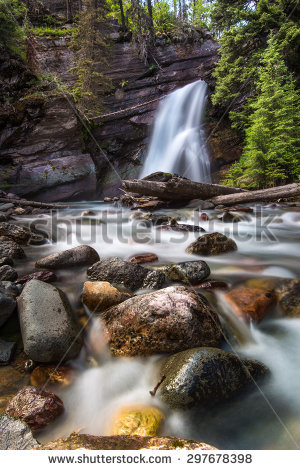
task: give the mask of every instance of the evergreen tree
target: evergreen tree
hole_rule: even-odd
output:
[[[73,95],[77,103],[80,110],[88,115],[92,115],[96,112],[103,111],[103,97],[111,88],[111,82],[105,73],[107,69],[109,48],[108,33],[108,23],[106,19],[107,12],[105,4],[105,0],[82,0],[83,8],[79,15],[78,26],[73,35],[72,42],[72,47],[75,51],[77,61],[77,65],[72,70],[77,76],[77,80],[73,90]]]
[[[263,55],[258,72],[258,85],[259,95],[253,102],[251,106],[253,112],[250,117],[250,124],[246,131],[246,145],[242,156],[239,162],[234,164],[228,175],[226,183],[246,188],[264,188],[287,183],[298,180],[300,175],[300,160],[299,137],[298,133],[300,117],[300,105],[299,94],[295,89],[295,83],[285,64],[277,41],[272,37],[268,42],[268,46]]]

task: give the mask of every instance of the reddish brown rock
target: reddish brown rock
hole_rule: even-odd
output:
[[[217,346],[220,342],[222,333],[218,316],[203,296],[183,286],[172,286],[155,292],[134,297],[106,311],[100,317],[106,327],[106,333],[111,353],[115,356],[144,356],[163,353],[171,353],[198,346]]]
[[[17,280],[17,283],[22,285],[29,281],[33,279],[39,280],[44,282],[49,283],[57,281],[57,277],[55,273],[48,271],[40,271],[34,273],[28,274],[23,276]]]
[[[63,403],[59,397],[50,392],[41,390],[31,386],[26,386],[19,391],[8,403],[6,409],[6,413],[15,418],[20,419],[28,424],[33,429],[39,429],[51,423],[54,419],[63,413],[64,409]]]
[[[263,289],[242,287],[238,287],[224,294],[227,301],[233,308],[237,315],[243,318],[248,321],[253,320],[257,322],[261,321],[265,315],[269,312],[271,308],[275,305],[276,301],[274,294],[270,291]]]
[[[158,259],[157,255],[152,253],[148,253],[144,254],[136,255],[130,259],[130,262],[137,264],[149,263],[157,261]]]
[[[72,433],[69,438],[59,439],[38,448],[41,450],[74,450],[78,449],[101,450],[139,450],[143,449],[160,450],[191,450],[195,449],[206,450],[216,450],[216,448],[208,444],[203,443],[191,440],[187,440],[174,437],[151,437],[122,435],[122,436],[96,436]]]

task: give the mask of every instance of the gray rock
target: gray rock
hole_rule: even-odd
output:
[[[0,326],[2,326],[8,319],[11,315],[15,309],[16,305],[16,301],[15,299],[18,294],[18,291],[12,283],[8,281],[4,282],[0,282]]]
[[[14,208],[14,204],[10,203],[2,203],[4,204],[0,204],[0,211],[3,211],[4,212],[10,209]]]
[[[17,272],[10,266],[8,265],[2,265],[4,266],[0,266],[0,281],[10,281],[15,282],[13,281],[17,280],[18,276]]]
[[[1,222],[3,223],[0,223],[0,236],[8,237],[15,241],[17,243],[21,245],[25,245],[29,243],[30,238],[35,236],[28,230],[29,229],[17,225],[5,222]]]
[[[13,353],[16,343],[14,342],[7,342],[3,340],[0,337],[0,363],[1,365],[5,365],[9,363]]]
[[[222,333],[218,316],[203,296],[183,286],[172,286],[154,292],[133,297],[113,307],[101,314],[100,318],[105,326],[110,350],[113,356],[146,356],[154,354],[172,353],[197,346],[219,346]]]
[[[237,246],[234,240],[218,232],[210,234],[206,234],[198,238],[193,242],[186,248],[186,252],[190,254],[195,254],[205,256],[217,255],[237,250]]]
[[[204,280],[210,275],[210,269],[205,261],[189,261],[175,264],[166,269],[165,274],[167,277],[173,281],[178,281],[182,282],[186,284],[190,284],[195,285]]]
[[[3,236],[0,236],[0,258],[7,257],[15,259],[21,259],[26,257],[25,253],[21,246],[20,246],[14,241],[11,238]]]
[[[164,362],[160,372],[161,376],[165,378],[159,388],[158,396],[172,408],[189,408],[198,405],[206,407],[215,405],[224,401],[232,397],[241,391],[260,377],[265,375],[268,370],[264,365],[256,361],[250,360],[241,360],[238,356],[220,349],[201,347],[180,352],[169,357]]]
[[[39,445],[35,438],[34,438],[30,429],[28,425],[24,422],[4,414],[0,416],[0,450],[20,450],[33,449]]]
[[[8,217],[4,212],[0,212],[0,222],[3,222],[7,220],[8,218]]]
[[[12,258],[6,257],[0,259],[0,266],[8,265],[10,266],[14,266],[14,262],[13,262]]]
[[[81,348],[82,342],[80,331],[80,326],[66,296],[62,291],[51,285],[38,280],[30,280],[26,284],[18,301],[20,322],[22,337],[24,345],[24,350],[29,357],[35,361],[46,363],[69,359],[76,356],[79,352]]]
[[[41,268],[47,268],[56,269],[73,267],[80,266],[86,266],[91,265],[95,263],[100,260],[98,253],[92,247],[85,245],[81,245],[74,248],[50,255],[37,261],[36,263],[36,267]]]
[[[214,209],[215,207],[215,206],[212,202],[206,201],[200,201],[202,202],[198,205],[198,209],[201,210],[207,210]]]
[[[160,272],[150,270],[140,265],[122,260],[121,258],[115,257],[111,257],[100,261],[91,266],[88,270],[87,273],[88,278],[93,281],[107,281],[113,284],[119,285],[131,290],[132,291],[143,288],[159,289],[164,284],[165,280],[164,274]]]

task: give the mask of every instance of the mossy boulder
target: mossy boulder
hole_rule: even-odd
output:
[[[160,372],[160,378],[164,379],[158,389],[158,395],[161,400],[166,403],[172,408],[189,408],[199,405],[205,407],[209,407],[223,402],[240,392],[260,377],[266,374],[268,369],[261,363],[253,360],[241,359],[236,355],[217,348],[195,348],[177,353],[167,358],[163,363]]]
[[[114,435],[128,435],[151,436],[156,436],[161,425],[164,419],[164,415],[158,408],[146,406],[133,406],[122,409],[114,418],[112,431]]]
[[[234,240],[218,232],[210,234],[206,234],[198,238],[193,242],[186,248],[186,252],[190,254],[194,254],[202,256],[208,256],[217,255],[237,250],[237,246]]]

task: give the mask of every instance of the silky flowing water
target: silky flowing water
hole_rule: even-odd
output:
[[[53,388],[63,400],[66,412],[38,436],[39,440],[46,442],[69,434],[75,430],[98,435],[110,435],[113,415],[124,405],[143,404],[159,406],[165,414],[166,418],[161,434],[193,439],[209,443],[223,449],[296,449],[300,442],[300,365],[300,319],[284,319],[277,308],[258,325],[249,325],[236,318],[224,300],[221,292],[208,293],[203,291],[220,314],[228,342],[223,345],[226,349],[261,361],[270,368],[270,376],[251,391],[206,412],[196,408],[186,411],[172,412],[148,393],[155,385],[154,373],[158,357],[125,359],[111,358],[103,345],[101,332],[91,314],[89,332],[85,340],[85,345],[79,358],[71,364],[78,372],[74,382],[67,388]],[[50,235],[48,244],[27,247],[28,261],[17,266],[19,274],[33,271],[35,259],[82,244],[89,244],[97,250],[101,258],[116,256],[127,259],[134,255],[149,252],[158,254],[158,265],[200,259],[196,256],[187,254],[184,249],[200,234],[162,231],[133,217],[133,211],[108,204],[94,202],[74,205],[55,216],[44,215],[35,219],[36,227]],[[235,239],[239,251],[219,256],[202,257],[211,267],[211,278],[226,281],[231,287],[246,279],[267,276],[299,278],[300,272],[299,238],[300,240],[300,208],[272,206],[256,206],[253,214],[240,213],[241,221],[237,223],[224,223],[220,220],[199,221],[192,208],[160,211],[165,214],[180,217],[179,223],[198,223],[208,232],[220,231]],[[60,270],[57,286],[66,292],[75,309],[81,306],[80,297],[83,283],[86,279],[86,269]],[[83,217],[81,212],[87,209],[94,211],[96,215]],[[220,213],[215,210],[205,212],[211,217]],[[22,218],[22,223],[32,223],[33,219]],[[232,324],[239,335],[232,335]],[[86,362],[87,356],[92,356],[94,361]]]

